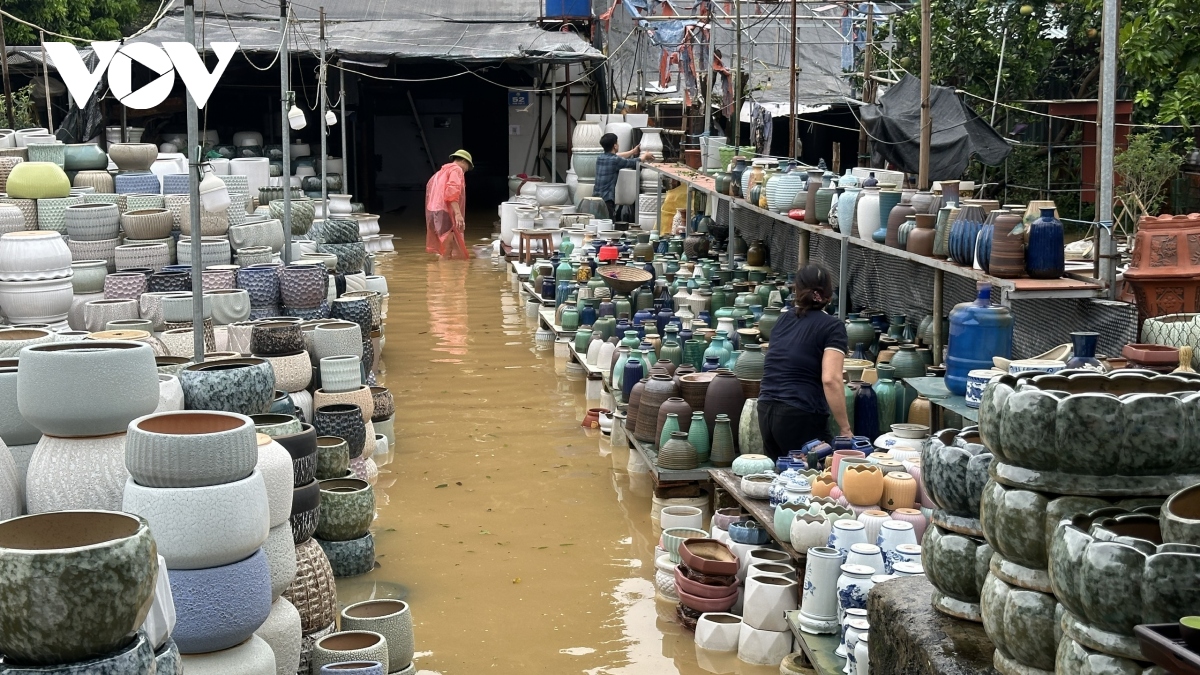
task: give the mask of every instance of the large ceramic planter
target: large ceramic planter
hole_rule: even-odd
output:
[[[267,558],[271,581],[272,602],[277,600],[294,579],[296,571],[296,555],[290,526],[286,521],[283,525],[272,527],[266,540],[263,544],[262,549]]]
[[[1192,419],[1200,405],[1200,396],[1174,394],[1200,391],[1200,382],[1170,375],[1149,376],[1140,371],[1118,371],[1105,375],[1089,371],[1063,371],[1049,375],[1000,376],[986,386],[980,412],[982,438],[995,457],[991,470],[996,480],[1007,485],[1064,494],[1105,496],[1166,495],[1200,481],[1200,437],[1191,432]]]
[[[361,455],[366,439],[366,429],[362,415],[362,409],[355,405],[347,403],[323,405],[319,395],[315,402],[317,406],[314,415],[314,426],[319,436],[333,436],[341,438],[347,442],[350,460]]]
[[[145,521],[127,514],[98,511],[66,511],[15,518],[0,524],[0,645],[7,659],[30,664],[50,665],[75,662],[107,655],[126,646],[148,613],[157,573],[155,542]]]
[[[251,306],[248,292],[243,289],[220,289],[204,293],[212,308],[212,318],[215,325],[226,325],[246,320],[250,316]]]
[[[10,172],[5,187],[8,197],[12,199],[48,199],[69,197],[71,188],[70,181],[61,167],[51,162],[27,162],[18,163]]]
[[[148,171],[157,158],[158,148],[152,144],[144,143],[115,143],[109,145],[108,155],[121,171]]]
[[[362,385],[362,373],[361,357],[349,356],[333,356],[320,359],[321,386],[324,391],[331,394],[338,394],[358,390]]]
[[[269,363],[260,358],[243,358],[201,363],[186,367],[179,374],[188,410],[220,410],[248,415],[267,412],[275,392],[274,376]]]
[[[276,528],[287,523],[291,514],[294,485],[294,474],[291,456],[284,447],[265,434],[257,434],[257,460],[256,468],[263,477],[266,488],[269,510],[269,522],[271,528]]]
[[[798,585],[794,579],[767,575],[747,576],[743,599],[744,612],[743,620],[746,625],[760,630],[783,631],[789,630],[785,616],[786,612],[797,609]]]
[[[251,350],[255,355],[264,356],[288,354],[304,350],[304,344],[301,333],[301,327],[298,322],[290,321],[271,321],[254,324],[251,340]]]
[[[932,525],[926,530],[921,547],[921,560],[926,575],[935,589],[933,596],[933,607],[939,611],[954,617],[978,622],[982,620],[979,605],[980,596],[992,556],[992,549],[987,542],[979,538],[961,534]]]
[[[170,576],[172,592],[175,601],[177,617],[176,629],[172,637],[183,654],[206,653],[230,648],[250,638],[255,630],[264,623],[270,613],[271,603],[270,573],[266,555],[261,551],[257,551],[248,557],[228,565],[203,569],[172,570]]]
[[[123,673],[131,675],[158,675],[162,672],[157,669],[154,649],[145,635],[139,632],[129,644],[114,652],[94,658],[72,663],[47,666],[25,666],[8,663],[4,663],[4,672],[8,675],[45,675],[50,672],[56,675],[92,675],[98,673]]]
[[[334,575],[338,578],[351,577],[367,573],[374,567],[375,555],[373,535],[368,533],[359,538],[343,541],[328,541],[313,537],[313,541],[317,542],[325,552]]]
[[[251,635],[248,639],[227,649],[206,653],[184,654],[181,659],[181,671],[189,675],[277,675],[275,654],[270,644],[256,635]]]
[[[938,521],[956,531],[977,536],[981,533],[978,521],[983,488],[988,479],[988,469],[994,456],[981,443],[971,441],[979,439],[977,435],[961,434],[957,429],[946,429],[927,439],[922,447],[920,476],[924,493],[943,511]]]
[[[71,269],[71,252],[61,236],[55,232],[39,231],[19,231],[0,235],[0,281],[30,281],[68,277]]]
[[[389,651],[386,639],[382,634],[364,630],[352,630],[333,634],[317,640],[311,660],[313,671],[317,673],[324,665],[351,661],[376,661],[382,663],[389,663]]]
[[[266,642],[274,653],[275,667],[274,675],[293,675],[298,672],[300,661],[303,641],[300,616],[296,609],[288,600],[280,598],[273,602],[271,612],[266,622],[255,631],[255,636]],[[293,571],[294,569],[294,551],[293,553]]]
[[[1059,619],[1062,613],[1053,595],[1010,585],[988,573],[981,594],[981,608],[984,628],[996,648],[993,658],[997,670],[1003,673],[1020,672],[1030,675],[1053,672],[1055,658],[1062,632]]]
[[[310,425],[301,423],[301,432],[279,436],[275,436],[274,440],[286,450],[292,458],[293,486],[297,487],[307,484],[314,479],[317,463],[317,450],[315,429]]]
[[[1163,505],[1160,514],[1160,527],[1164,543],[1176,543],[1194,545],[1200,545],[1200,484],[1173,494]]]
[[[270,514],[265,483],[261,474],[256,471],[243,480],[217,485],[183,488],[148,488],[129,480],[125,489],[123,509],[141,516],[149,522],[154,533],[160,554],[165,557],[171,570],[199,569],[223,566],[244,559],[262,546],[268,535],[270,524]]]
[[[73,290],[70,278],[62,278],[32,281],[0,281],[0,311],[14,324],[59,324],[65,321],[71,308]]]
[[[322,548],[313,540],[309,540],[296,546],[297,566],[296,577],[284,595],[297,609],[301,616],[303,634],[309,635],[333,624],[337,610],[337,602],[335,582],[328,560]]]
[[[258,354],[254,355],[263,358],[270,364],[274,373],[276,388],[286,392],[299,391],[307,388],[312,378],[312,370],[309,354],[305,351],[301,350],[293,352],[268,356]]]
[[[319,307],[327,295],[328,274],[324,266],[293,264],[284,268],[280,281],[280,290],[282,302],[286,307],[298,309]]]
[[[360,326],[356,323],[344,321],[329,321],[316,326],[313,331],[313,356],[318,359],[334,356],[347,355],[362,357],[363,353],[363,335]]]
[[[255,430],[252,421],[241,415],[223,412],[180,412],[155,413],[130,422],[126,450],[126,464],[134,481],[143,486],[182,488],[224,484],[244,479],[251,474],[257,461]]]
[[[70,438],[45,435],[41,437],[30,459],[26,474],[26,506],[30,514],[72,509],[85,509],[122,510],[123,489],[130,476],[125,466],[125,445],[126,435],[122,433],[96,437]]]
[[[131,420],[154,411],[158,403],[158,379],[153,350],[149,345],[127,342],[88,341],[76,343],[59,343],[36,345],[22,352],[20,359],[20,377],[18,381],[18,399],[21,415],[45,434],[66,437],[95,436],[124,432]]]
[[[90,332],[98,332],[107,330],[108,324],[113,321],[129,320],[138,318],[138,301],[133,299],[98,299],[86,303],[84,307],[84,328]]]
[[[321,481],[320,515],[316,532],[318,538],[328,541],[344,541],[358,538],[367,533],[374,519],[375,501],[373,490],[367,482],[356,479],[331,479]]]
[[[119,236],[120,224],[120,215],[116,204],[94,203],[86,203],[67,206],[64,213],[65,230],[70,238],[77,241],[93,241],[111,239]]]
[[[120,224],[127,238],[133,240],[147,240],[160,239],[170,236],[173,223],[173,218],[170,211],[165,208],[130,210],[121,215]]]
[[[309,540],[315,531],[319,521],[320,489],[319,482],[314,479],[308,483],[293,489],[291,514],[289,520],[293,534],[293,541],[297,546]]]
[[[323,436],[317,438],[317,466],[316,475],[319,480],[323,480],[343,477],[350,466],[350,460],[347,442],[342,438],[334,436]]]
[[[341,611],[341,629],[352,631],[359,630],[375,632],[384,636],[388,649],[388,666],[386,672],[393,673],[404,669],[413,662],[414,648],[413,625],[409,604],[403,601],[382,599],[365,601],[350,605]]]
[[[1171,623],[1193,612],[1200,603],[1200,591],[1195,582],[1200,576],[1200,546],[1181,544],[1155,544],[1162,539],[1157,517],[1149,513],[1129,513],[1117,508],[1109,507],[1060,521],[1053,533],[1050,548],[1050,575],[1054,593],[1067,611],[1062,623],[1064,631],[1076,641],[1091,649],[1126,658],[1146,660],[1132,631],[1137,624]]]

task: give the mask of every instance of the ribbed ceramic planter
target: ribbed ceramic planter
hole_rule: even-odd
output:
[[[160,239],[170,236],[173,224],[173,217],[168,209],[164,208],[131,210],[121,215],[120,224],[127,238],[133,240],[143,240]]]
[[[38,345],[21,352],[21,374],[18,385],[18,400],[22,416],[45,434],[66,437],[102,435],[123,432],[133,419],[153,412],[158,403],[158,380],[153,351],[149,345],[127,342],[88,341],[77,343],[59,343]]]
[[[224,412],[196,411],[156,413],[136,419],[129,424],[129,435],[126,444],[126,462],[134,481],[143,486],[184,488],[223,484],[247,478],[254,469],[257,459],[255,431],[252,421],[241,415]]]
[[[321,388],[328,394],[338,394],[358,390],[362,385],[362,372],[361,357],[351,356],[333,356],[320,359]]]
[[[293,675],[298,672],[300,662],[303,639],[299,612],[287,599],[277,598],[272,605],[272,609],[265,623],[255,631],[255,635],[269,645],[274,654],[276,675]],[[295,556],[293,547],[292,551],[293,571]]]
[[[341,438],[348,443],[348,455],[351,460],[361,454],[366,438],[366,429],[363,421],[361,409],[354,404],[341,404],[318,405],[314,414],[314,426],[319,436],[331,436]]]
[[[111,654],[129,643],[129,636],[139,629],[149,610],[157,572],[154,540],[145,521],[127,514],[98,511],[68,511],[15,518],[0,524],[0,613],[5,627],[0,633],[0,646],[7,658],[27,663],[49,665],[75,662]]]
[[[269,364],[263,359],[243,358],[201,363],[186,367],[179,375],[184,389],[188,410],[221,410],[249,415],[266,412],[273,398],[274,387],[274,377]]]
[[[64,213],[65,230],[71,239],[79,241],[90,241],[110,239],[117,237],[120,229],[120,215],[115,204],[93,203],[84,203],[67,206]]]
[[[334,623],[337,610],[337,601],[334,577],[327,558],[322,548],[314,540],[310,539],[296,546],[297,566],[297,576],[284,595],[297,609],[301,616],[303,634],[309,635],[321,630]]]
[[[320,481],[345,476],[350,464],[348,445],[344,439],[334,436],[322,436],[317,438],[317,463],[316,476]]]
[[[292,506],[289,522],[292,530],[294,543],[298,546],[311,538],[317,527],[319,516],[320,490],[319,482],[314,479],[308,483],[293,489]]]
[[[317,446],[315,429],[310,425],[301,423],[301,432],[279,436],[275,436],[274,440],[286,450],[292,458],[293,472],[293,486],[297,487],[307,484],[314,479],[317,463]]]
[[[357,323],[342,321],[324,322],[313,329],[313,355],[318,359],[334,356],[347,355],[361,357],[363,353],[363,335],[360,327]]]
[[[110,194],[114,192],[115,186],[112,175],[103,170],[85,170],[77,172],[72,181],[72,185],[77,188],[86,187],[91,187],[98,193]]]
[[[295,550],[290,525],[285,522],[283,525],[272,527],[262,547],[263,552],[267,556],[271,579],[271,586],[273,602],[278,599],[291,583],[296,573],[296,561]]]
[[[18,231],[0,235],[0,281],[28,281],[63,278],[70,275],[71,265],[71,253],[60,235],[54,232],[40,231]]]
[[[108,323],[113,321],[138,318],[138,301],[131,299],[105,299],[89,301],[84,307],[84,321],[85,329],[91,332],[105,331]]]
[[[261,474],[256,471],[246,478],[225,484],[183,488],[150,488],[142,486],[131,480],[125,487],[123,510],[143,516],[152,527],[160,554],[166,557],[170,570],[199,569],[227,565],[246,558],[262,545],[268,535],[270,516],[265,482]]]
[[[367,573],[374,567],[375,557],[374,541],[372,533],[368,533],[359,538],[343,541],[328,541],[314,537],[313,541],[317,542],[325,552],[335,577],[340,578],[356,576]]]
[[[270,571],[265,553],[257,551],[250,556],[228,565],[194,570],[171,570],[170,579],[178,619],[173,637],[183,654],[205,653],[229,648],[244,642],[269,616],[271,604]]]
[[[333,634],[316,641],[312,657],[312,667],[314,672],[319,672],[321,667],[329,664],[350,661],[377,661],[381,663],[389,663],[389,651],[386,639],[383,635],[371,631],[353,630]]]
[[[273,649],[269,643],[256,635],[251,635],[248,639],[227,649],[207,653],[183,654],[180,660],[180,670],[188,675],[277,675],[275,656]]]
[[[357,479],[331,479],[321,481],[320,517],[315,535],[320,539],[327,541],[344,541],[358,538],[367,533],[374,519],[375,501],[373,489],[367,482]]]
[[[392,673],[402,670],[412,663],[414,652],[413,626],[411,612],[408,603],[398,600],[381,599],[364,601],[350,605],[341,611],[341,625],[343,630],[361,630],[375,632],[384,636],[388,647],[388,663],[387,672]]]

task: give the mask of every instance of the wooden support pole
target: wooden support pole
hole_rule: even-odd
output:
[[[931,45],[931,0],[921,0],[921,74],[920,143],[918,187],[921,191],[930,189],[931,110],[930,111]]]

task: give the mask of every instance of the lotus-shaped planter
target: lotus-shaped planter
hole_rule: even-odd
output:
[[[992,380],[985,389],[980,408],[980,436],[996,458],[990,471],[997,480],[1008,485],[1066,494],[1102,496],[1165,495],[1200,481],[1200,436],[1189,432],[1200,409],[1200,380],[1173,375],[1148,376],[1141,371],[1120,371],[1106,375],[1088,371],[1064,371],[1054,374],[1005,375]]]
[[[1181,544],[1163,544],[1157,515],[1152,508],[1130,513],[1113,506],[1061,520],[1053,531],[1050,547],[1050,576],[1054,593],[1067,611],[1062,622],[1065,633],[1083,646],[1112,655],[1129,659],[1146,660],[1132,632],[1137,624],[1172,623],[1193,612],[1200,604],[1200,589],[1195,581],[1200,577],[1200,546]]]
[[[977,622],[982,621],[979,607],[980,595],[988,570],[988,565],[993,553],[987,542],[982,539],[945,530],[935,525],[928,528],[922,542],[921,560],[926,576],[936,590],[933,596],[933,607],[944,614]]]
[[[1160,525],[1164,542],[1200,545],[1200,483],[1174,494],[1164,503],[1160,516]]]
[[[985,630],[996,647],[993,658],[996,669],[1002,673],[1053,671],[1056,653],[1062,634],[1059,620],[1063,612],[1053,595],[1008,584],[993,574],[988,574],[982,590],[980,604]]]
[[[988,478],[988,470],[994,456],[978,441],[978,433],[973,430],[946,429],[927,439],[922,450],[920,475],[924,492],[941,511],[935,516],[943,526],[968,534],[980,535],[978,522],[982,492]]]

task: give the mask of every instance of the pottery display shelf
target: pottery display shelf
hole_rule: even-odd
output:
[[[571,358],[583,368],[589,380],[604,380],[603,375],[604,371],[600,366],[588,364],[586,360],[586,354],[580,354],[577,350],[573,341],[569,343],[569,349]]]
[[[942,377],[920,377],[918,378],[907,378],[903,381],[913,387],[919,394],[928,398],[935,408],[949,410],[974,423],[978,422],[978,408],[967,407],[965,397],[951,394],[946,387]],[[932,421],[930,429],[940,429],[947,428],[941,423],[941,412],[937,409],[936,416]]]
[[[751,498],[744,493],[741,488],[741,477],[733,473],[731,468],[711,468],[709,473],[714,483],[732,498],[748,513],[760,523],[774,523],[774,511],[768,500]],[[764,527],[774,542],[796,562],[798,570],[803,570],[806,556],[796,551],[791,545],[790,540],[778,537],[774,527]]]
[[[508,262],[510,272],[518,277],[519,280],[526,281],[529,279],[532,270],[532,266],[515,260],[511,260]]]
[[[708,482],[710,478],[709,472],[713,465],[706,463],[695,469],[685,470],[662,469],[656,464],[657,453],[646,444],[635,439],[632,434],[624,433],[632,450],[639,453],[646,464],[654,482],[655,486],[692,482]],[[624,425],[624,420],[614,419],[614,425]]]
[[[534,286],[527,279],[520,282],[522,291],[529,296],[535,298],[545,307],[554,308],[555,298],[544,298],[532,287]]]
[[[807,665],[819,675],[833,675],[842,674],[847,659],[837,656],[835,652],[839,645],[841,635],[835,634],[825,634],[819,635],[806,633],[800,630],[799,615],[799,610],[787,611],[787,621],[795,639],[795,643],[808,661]]]
[[[653,170],[686,184],[690,190],[699,190],[717,199],[730,202],[731,208],[742,209],[792,225],[806,233],[838,240],[842,245],[843,268],[849,261],[849,245],[859,246],[930,267],[944,272],[978,281],[987,281],[1000,292],[1002,305],[1010,299],[1023,299],[1090,298],[1104,296],[1104,288],[1099,280],[1070,275],[1057,279],[1004,279],[991,276],[981,271],[959,265],[948,260],[919,255],[854,236],[844,235],[834,229],[805,223],[751,204],[744,199],[716,193],[714,179],[700,174],[685,166],[650,163],[642,163],[643,169]],[[729,238],[734,236],[735,226],[730,222]],[[801,238],[801,251],[807,246],[807,238]],[[839,306],[846,307],[845,297]]]
[[[555,324],[555,320],[556,308],[552,306],[548,307],[543,307],[539,312],[539,319],[542,326],[550,330],[554,333],[556,339],[560,337],[573,337],[577,331],[567,331],[562,329],[561,325]]]

